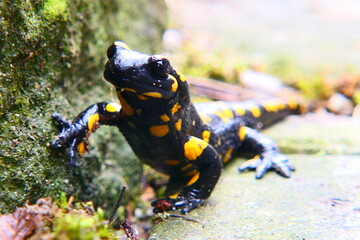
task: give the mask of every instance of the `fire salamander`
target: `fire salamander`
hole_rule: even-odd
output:
[[[153,202],[154,212],[180,209],[182,213],[186,213],[199,206],[210,196],[220,176],[224,165],[233,155],[246,152],[250,154],[251,158],[239,167],[239,171],[255,170],[256,178],[260,178],[269,170],[273,170],[285,177],[290,177],[290,173],[294,168],[285,155],[282,154],[271,139],[256,130],[266,127],[290,114],[295,114],[299,112],[301,106],[295,101],[275,100],[263,103],[253,101],[239,102],[212,102],[193,104],[190,98],[189,85],[184,76],[173,68],[166,57],[159,55],[150,56],[130,49],[125,43],[117,41],[107,49],[108,61],[105,66],[104,75],[105,79],[115,86],[121,106],[116,103],[104,102],[94,104],[78,115],[73,122],[67,121],[58,114],[52,114],[53,118],[60,128],[60,133],[50,145],[54,148],[68,147],[70,156],[70,165],[76,166],[76,155],[83,155],[87,148],[89,135],[102,125],[109,125],[118,127],[137,156],[145,163],[157,170],[170,176],[169,185],[175,190],[174,186],[181,186],[177,194],[169,192],[168,197]]]

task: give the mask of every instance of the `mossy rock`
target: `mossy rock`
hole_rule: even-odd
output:
[[[91,200],[106,209],[113,204],[123,184],[127,184],[130,194],[137,192],[142,167],[127,145],[117,129],[104,128],[99,130],[91,139],[92,148],[89,154],[78,162],[82,172],[81,176],[72,174],[79,171],[68,168],[68,158],[65,152],[51,151],[48,146],[58,132],[51,119],[51,113],[57,112],[72,119],[81,111],[91,104],[102,101],[116,100],[110,85],[103,80],[102,75],[103,67],[106,61],[106,49],[115,40],[125,41],[132,47],[148,53],[159,52],[162,34],[166,24],[166,7],[163,0],[135,0],[131,1],[111,0],[106,1],[96,0],[91,1],[81,0],[70,1],[64,0],[33,0],[29,1],[15,0],[3,0],[0,5],[1,17],[0,22],[1,76],[0,94],[0,213],[10,212],[27,201],[34,202],[39,198],[45,196],[58,197],[62,191],[69,195],[74,195],[81,200]]]

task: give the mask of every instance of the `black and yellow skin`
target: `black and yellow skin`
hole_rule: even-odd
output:
[[[73,122],[68,122],[58,115],[53,113],[53,119],[59,124],[61,132],[50,145],[54,148],[69,147],[70,151],[70,164],[75,166],[76,155],[82,155],[87,149],[87,140],[90,134],[102,125],[108,125],[117,126],[122,133],[137,156],[145,163],[157,170],[170,176],[169,186],[182,186],[181,191],[163,199],[153,202],[154,211],[160,211],[181,209],[182,213],[186,213],[197,207],[210,196],[220,176],[223,166],[234,154],[247,153],[253,158],[240,166],[239,171],[256,169],[256,178],[260,178],[271,168],[284,177],[290,177],[290,172],[295,169],[278,149],[273,141],[268,137],[257,131],[290,114],[298,113],[300,106],[295,102],[285,102],[281,100],[275,100],[263,103],[251,102],[215,102],[203,103],[195,105],[191,102],[188,83],[182,74],[173,69],[168,59],[159,55],[150,56],[132,50],[125,44],[121,42],[116,42],[107,50],[108,60],[105,67],[104,75],[105,79],[115,86],[122,107],[115,103],[105,102],[94,104],[78,115]]]

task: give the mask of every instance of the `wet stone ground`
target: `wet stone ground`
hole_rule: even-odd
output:
[[[275,138],[286,151],[288,156],[297,168],[290,179],[283,178],[272,172],[268,173],[262,180],[256,180],[252,172],[238,174],[237,169],[244,159],[235,159],[226,167],[216,188],[206,205],[191,212],[186,217],[199,221],[197,223],[178,218],[171,218],[154,226],[150,239],[359,239],[360,233],[360,137],[356,133],[360,133],[360,121],[343,117],[318,115],[309,114],[301,117],[291,117],[265,132]],[[295,144],[297,139],[300,144]]]
[[[272,172],[268,173],[262,180],[255,180],[253,172],[239,174],[236,169],[245,159],[235,159],[225,169],[212,195],[205,206],[191,212],[186,217],[199,221],[197,223],[178,218],[171,218],[154,226],[149,239],[212,239],[267,239],[360,239],[360,120],[318,113],[297,117],[292,117],[264,132],[275,140],[297,168],[290,179],[283,178]],[[218,48],[229,54],[239,55],[248,62],[271,61],[274,56],[285,56],[293,60],[299,65],[314,69],[330,69],[334,71],[346,72],[347,66],[359,67],[359,31],[354,30],[359,27],[359,2],[352,0],[339,1],[311,0],[288,1],[282,0],[271,1],[259,0],[249,1],[219,0],[166,0],[170,3],[171,17],[175,28],[180,30],[186,40],[205,52],[213,52]]]

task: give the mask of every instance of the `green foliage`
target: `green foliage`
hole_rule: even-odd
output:
[[[240,63],[238,59],[229,57],[228,53],[224,52],[217,51],[211,52],[204,52],[194,48],[191,44],[187,44],[172,57],[174,62],[177,62],[179,70],[183,71],[184,74],[194,76],[204,77],[211,78],[231,83],[236,83],[238,76],[239,72],[244,69],[244,65]]]
[[[116,239],[114,231],[109,229],[108,223],[104,218],[104,213],[102,209],[98,208],[96,212],[89,214],[87,210],[83,207],[84,208],[72,209],[69,211],[59,211],[54,220],[54,228],[52,234],[54,237],[54,239],[68,240],[75,239],[82,240],[105,239]],[[88,203],[87,208],[93,208],[92,203]]]
[[[141,167],[116,129],[103,128],[90,139],[92,144],[91,153],[79,162],[82,172],[81,176],[73,174],[75,170],[67,168],[68,162],[66,153],[51,151],[48,145],[58,131],[54,126],[50,117],[52,112],[58,112],[72,119],[87,106],[96,102],[113,100],[110,86],[102,80],[103,67],[106,61],[106,49],[115,40],[125,40],[129,45],[147,52],[159,51],[159,46],[166,19],[166,10],[163,0],[152,0],[150,8],[146,7],[149,3],[144,0],[129,1],[113,0],[105,1],[97,0],[93,1],[81,0],[70,1],[66,0],[5,0],[0,3],[0,58],[2,62],[0,72],[0,207],[0,213],[12,211],[28,199],[32,202],[43,196],[59,197],[61,192],[74,195],[83,200],[92,200],[102,206],[110,206],[116,199],[118,193],[125,182],[136,195],[136,187],[139,183]]]
[[[67,208],[68,203],[67,200],[66,194],[65,192],[61,192],[57,199],[55,201],[58,206],[63,209]]]
[[[230,83],[238,83],[239,74],[246,69],[251,68],[261,72],[265,72],[282,80],[286,85],[299,89],[305,98],[320,100],[328,99],[335,90],[338,82],[328,80],[334,77],[331,74],[321,70],[309,69],[300,66],[295,60],[285,56],[279,55],[274,55],[265,61],[249,63],[245,60],[241,61],[241,59],[236,57],[233,52],[225,52],[215,48],[213,52],[204,52],[193,47],[190,43],[187,43],[177,52],[171,57],[178,63],[178,68],[187,75],[199,76],[216,79]]]
[[[312,76],[308,77],[304,77],[297,79],[296,78],[295,86],[302,92],[304,96],[310,99],[319,99],[321,100],[328,99],[334,91],[335,86],[334,86],[326,81],[326,77],[322,74],[313,74]]]
[[[360,90],[356,91],[353,97],[353,100],[356,105],[359,105],[360,103]]]

